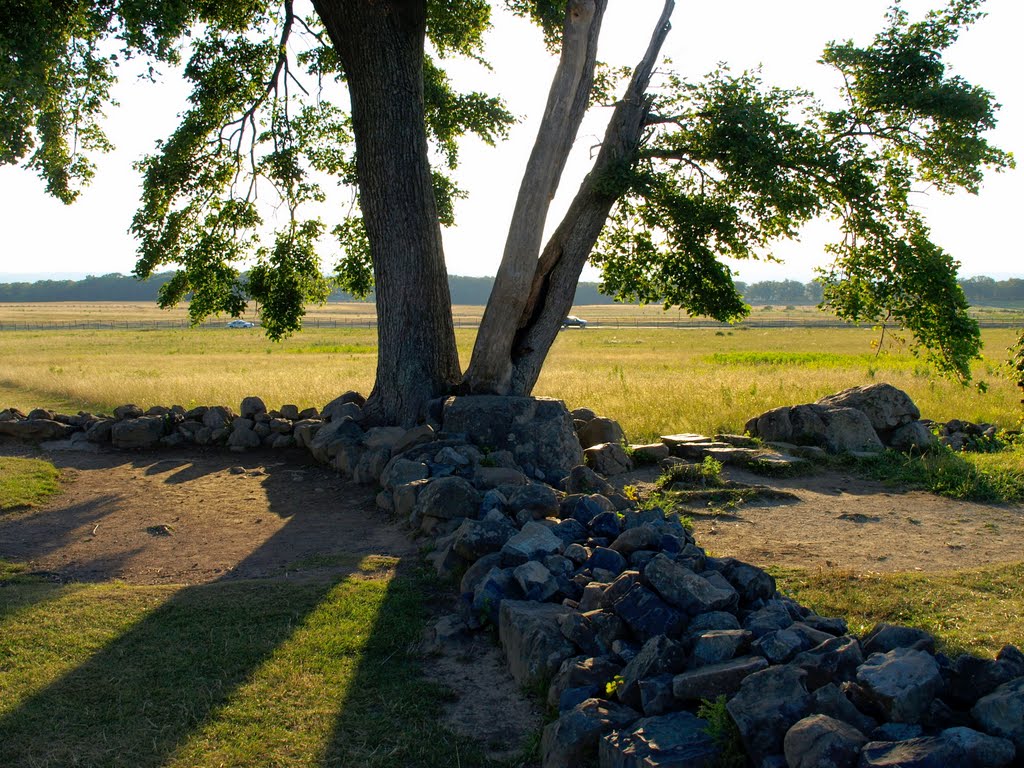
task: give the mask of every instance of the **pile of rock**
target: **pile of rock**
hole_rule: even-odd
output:
[[[756,766],[1005,766],[1024,760],[1024,654],[1009,645],[995,659],[945,658],[924,632],[883,625],[864,638],[852,637],[843,621],[816,615],[778,592],[771,576],[752,564],[707,555],[677,518],[659,509],[645,509],[616,491],[604,476],[628,470],[637,456],[667,463],[715,458],[727,462],[800,461],[785,453],[770,453],[744,436],[674,435],[654,445],[626,447],[620,426],[583,409],[570,414],[558,400],[506,397],[455,397],[436,405],[430,422],[411,429],[392,427],[363,428],[362,397],[348,392],[317,413],[286,406],[270,412],[258,398],[246,398],[237,416],[228,408],[120,410],[112,417],[0,412],[0,434],[133,448],[192,443],[204,445],[300,447],[355,481],[380,484],[377,504],[432,540],[431,560],[441,575],[459,579],[459,612],[435,626],[433,643],[440,648],[481,627],[496,627],[512,676],[526,688],[542,687],[560,714],[543,732],[544,768],[600,763],[603,768],[711,766],[723,748],[696,713],[702,701],[724,696],[744,750]],[[813,405],[773,410],[752,422],[754,433],[803,442],[819,435],[822,450],[861,450],[896,444],[920,422],[916,407],[897,389],[844,392]],[[867,426],[855,438],[843,437],[843,424]]]
[[[780,407],[766,412],[748,421],[744,429],[750,435],[772,443],[816,446],[830,453],[880,452],[886,447],[902,450],[927,450],[937,443],[927,423],[920,421],[920,411],[906,393],[888,384],[876,384],[868,386],[852,388],[821,399],[815,403]]]
[[[974,423],[963,420],[955,419],[945,423],[931,423],[930,426],[937,435],[940,444],[958,452],[983,451],[989,450],[999,445],[999,431],[996,425],[985,423]]]

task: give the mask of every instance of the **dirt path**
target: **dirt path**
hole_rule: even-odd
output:
[[[858,572],[933,571],[961,569],[1024,560],[1024,505],[994,505],[957,501],[922,491],[900,491],[882,483],[860,479],[846,473],[828,472],[788,479],[770,479],[730,468],[724,473],[730,479],[749,484],[761,484],[793,494],[794,499],[752,502],[733,508],[692,506],[697,542],[714,555],[734,557],[760,565],[812,568],[836,568]],[[652,482],[657,472],[649,470],[636,473],[623,482]]]
[[[53,573],[63,580],[98,581],[114,579],[141,584],[167,583],[192,584],[234,578],[261,578],[324,574],[350,570],[366,555],[406,556],[415,551],[407,535],[386,523],[374,505],[371,489],[342,481],[336,474],[310,463],[301,452],[234,455],[217,451],[203,452],[194,450],[151,453],[99,453],[55,452],[47,457],[63,472],[63,492],[41,508],[0,517],[0,557],[28,564],[32,570]],[[10,442],[0,444],[0,452],[10,455],[39,455],[26,447]]]

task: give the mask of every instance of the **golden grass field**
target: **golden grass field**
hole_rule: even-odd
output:
[[[989,383],[987,394],[935,376],[920,359],[899,348],[885,348],[876,356],[871,344],[879,335],[867,328],[789,328],[679,329],[643,327],[643,316],[661,309],[614,306],[577,308],[573,312],[594,319],[614,309],[642,327],[568,329],[556,341],[535,393],[562,399],[572,408],[586,406],[620,421],[632,441],[677,431],[740,431],[748,418],[775,406],[811,401],[844,388],[885,381],[907,391],[929,419],[959,418],[1014,427],[1020,419],[1019,392],[1007,378],[1006,357],[1016,333],[1009,329],[985,329],[985,359],[975,366],[975,379]],[[122,403],[195,405],[223,403],[237,406],[243,396],[258,395],[270,405],[321,406],[348,388],[368,393],[373,385],[377,339],[373,328],[316,328],[316,319],[369,311],[372,305],[348,304],[313,309],[305,330],[281,342],[270,342],[259,329],[191,328],[156,330],[57,330],[0,332],[0,406],[107,411]],[[0,320],[20,312],[50,319],[89,316],[98,321],[186,316],[182,308],[166,314],[146,304],[0,305]],[[467,363],[476,329],[459,328],[457,334],[463,365]],[[480,308],[459,308],[455,315],[465,317]]]

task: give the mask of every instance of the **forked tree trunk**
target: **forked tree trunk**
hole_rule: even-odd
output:
[[[505,392],[525,396],[531,393],[551,346],[572,303],[580,275],[615,202],[622,193],[609,181],[613,173],[634,163],[643,138],[650,102],[646,92],[663,43],[670,29],[670,17],[674,8],[674,0],[666,0],[662,13],[643,58],[637,66],[623,99],[617,104],[608,125],[594,166],[583,182],[568,211],[535,263],[529,290],[526,294],[509,348],[508,362],[510,373]]]
[[[342,61],[351,97],[351,111],[356,145],[361,207],[371,249],[375,282],[379,348],[375,385],[365,409],[373,422],[410,425],[421,419],[429,399],[450,392],[459,381],[460,373],[451,312],[451,304],[429,164],[423,100],[423,72],[426,0],[314,0],[314,5]]]
[[[595,67],[598,38],[607,0],[570,0],[567,7],[560,61],[553,80],[541,126],[522,181],[499,270],[480,327],[464,383],[470,392],[503,394],[510,390],[512,374],[512,345],[530,290],[542,241],[547,214],[588,103]]]

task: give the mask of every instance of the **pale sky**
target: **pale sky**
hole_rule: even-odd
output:
[[[117,151],[99,159],[97,178],[76,203],[68,207],[45,195],[42,182],[24,168],[0,167],[0,216],[5,236],[0,247],[0,273],[130,273],[135,261],[135,244],[126,232],[139,199],[139,181],[131,164],[175,127],[175,116],[185,107],[186,86],[171,72],[158,86],[129,78],[115,90],[121,106],[110,111],[106,125]],[[736,71],[762,64],[764,81],[778,86],[806,86],[825,98],[833,93],[837,82],[826,68],[815,63],[827,41],[851,38],[864,45],[882,25],[887,0],[805,0],[689,2],[679,0],[664,52],[681,74],[697,78],[723,60]],[[453,73],[461,86],[503,95],[513,113],[524,118],[506,142],[493,149],[471,139],[465,143],[458,178],[471,197],[456,206],[457,227],[444,232],[448,272],[463,275],[495,274],[515,197],[556,61],[545,53],[536,29],[499,12],[488,38],[488,56],[495,69],[490,73],[475,65],[459,65]],[[1024,250],[1019,236],[1024,167],[987,178],[980,195],[945,197],[934,193],[917,197],[938,242],[963,263],[961,274],[1024,275]],[[946,57],[954,72],[992,91],[1003,106],[992,140],[1006,150],[1021,152],[1024,145],[1024,83],[1014,62],[1024,21],[1024,4],[1019,0],[987,0],[988,16],[966,33]],[[635,65],[642,54],[663,4],[657,0],[609,0],[599,58],[613,64]],[[741,280],[810,279],[813,267],[825,263],[821,248],[834,231],[829,223],[816,223],[807,228],[801,241],[776,247],[786,264],[737,263]],[[600,113],[587,118],[547,224],[553,229],[586,172],[590,153],[604,129]],[[903,4],[915,18],[938,3],[908,0]],[[335,262],[329,242],[323,257],[327,268]],[[588,269],[583,279],[596,279],[596,272]]]

